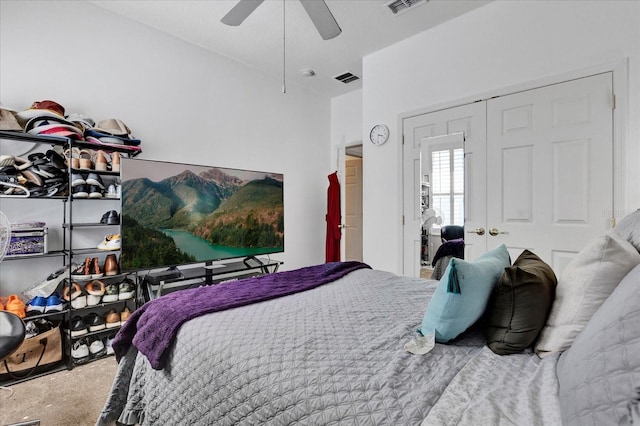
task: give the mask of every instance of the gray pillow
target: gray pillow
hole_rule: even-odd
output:
[[[614,229],[616,233],[626,240],[636,248],[640,253],[640,208],[634,212],[628,215],[618,222]]]
[[[562,354],[557,365],[560,405],[564,425],[616,425],[621,424],[636,415],[633,411],[637,409],[637,390],[640,385],[640,265],[630,271],[596,312],[568,350]]]

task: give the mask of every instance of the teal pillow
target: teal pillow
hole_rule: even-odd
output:
[[[484,254],[472,262],[456,258],[452,258],[443,275],[427,307],[422,323],[420,331],[425,335],[435,331],[435,341],[445,343],[454,339],[476,322],[483,315],[489,299],[505,268],[510,266],[510,256],[504,244],[499,247]]]

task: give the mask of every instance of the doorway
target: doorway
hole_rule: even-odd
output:
[[[342,222],[344,247],[343,248],[343,260],[348,261],[363,261],[363,212],[362,208],[363,202],[363,186],[362,173],[363,167],[362,144],[345,147],[343,181],[344,193],[343,224]]]

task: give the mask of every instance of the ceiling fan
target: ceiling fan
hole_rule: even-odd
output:
[[[329,9],[324,0],[299,0],[323,39],[328,40],[337,36],[341,33],[341,29]],[[236,26],[240,25],[264,0],[240,0],[220,21],[227,25]]]

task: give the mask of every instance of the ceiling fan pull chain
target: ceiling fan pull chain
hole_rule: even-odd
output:
[[[283,94],[286,94],[286,0],[283,0],[283,83],[282,90]]]

